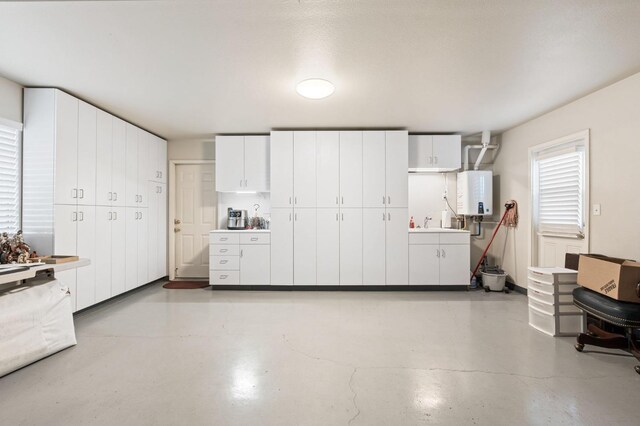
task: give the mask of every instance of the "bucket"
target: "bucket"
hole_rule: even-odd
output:
[[[482,272],[483,285],[485,289],[492,291],[500,291],[498,292],[504,291],[507,273],[498,273]]]

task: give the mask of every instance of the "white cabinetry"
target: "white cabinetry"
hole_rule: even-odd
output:
[[[90,266],[58,274],[59,278],[71,288],[74,310],[80,310],[166,275],[166,224],[166,201],[154,198],[153,213],[147,208],[148,196],[153,194],[148,178],[156,176],[160,187],[166,168],[166,142],[107,113],[56,89],[30,88],[24,92],[23,185],[23,229],[25,237],[40,254],[77,255],[91,260]],[[154,215],[154,230],[147,229],[150,213]],[[153,244],[149,244],[150,232],[153,232]]]
[[[240,192],[245,191],[268,192],[270,188],[269,181],[269,136],[217,136],[215,145],[216,153],[216,190],[222,192]]]
[[[363,213],[363,283],[366,285],[386,285],[386,226],[387,220],[385,208],[364,208]]]
[[[215,285],[268,285],[270,281],[270,232],[261,232],[239,231],[235,232],[223,231],[211,231],[210,236],[210,284]]]
[[[316,281],[318,285],[340,285],[340,255],[339,251],[340,243],[340,233],[339,208],[319,208],[316,212],[316,257],[317,261],[316,266]]]
[[[340,207],[346,207],[361,208],[363,205],[363,157],[362,132],[356,131],[340,131]]]
[[[291,285],[295,282],[293,281],[294,261],[294,239],[293,208],[272,208],[270,225],[271,229],[271,242],[273,249],[271,253],[271,284],[276,285]]]
[[[387,208],[386,235],[386,285],[406,285],[408,282],[408,242],[407,223],[408,209],[404,208]]]
[[[361,285],[363,281],[363,208],[343,208],[340,212],[340,244],[339,248],[340,256],[340,285]]]
[[[409,233],[409,284],[414,285],[468,285],[470,278],[470,248],[469,233],[465,231],[457,232],[415,232]]]
[[[414,171],[447,171],[456,170],[461,168],[461,135],[411,135],[409,138],[409,170]]]
[[[363,207],[385,207],[386,203],[386,175],[385,177],[386,150],[385,131],[364,131],[363,136],[362,167],[363,180],[362,181],[362,191]],[[346,168],[350,164],[345,164]],[[402,175],[407,175],[406,171]]]
[[[294,132],[294,141],[293,145],[294,157],[293,168],[294,172],[293,176],[294,196],[294,207],[316,207],[316,132],[310,131],[303,131],[301,132]]]
[[[340,144],[339,133],[336,131],[324,131],[316,133],[316,160],[317,182],[317,192],[316,196],[318,208],[335,208],[339,206],[340,183]]]
[[[289,131],[275,131],[271,133],[270,150],[271,190],[270,195],[272,208],[293,207],[293,196],[294,184],[293,180],[294,168],[293,132]]]
[[[294,209],[294,226],[293,230],[294,244],[294,279],[293,283],[297,285],[316,285],[316,209],[310,208]]]

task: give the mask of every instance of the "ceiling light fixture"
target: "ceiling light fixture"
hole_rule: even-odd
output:
[[[334,85],[330,82],[326,80],[318,78],[313,78],[311,79],[303,80],[297,84],[296,89],[297,93],[302,96],[309,99],[322,99],[327,97],[334,93],[335,89]]]

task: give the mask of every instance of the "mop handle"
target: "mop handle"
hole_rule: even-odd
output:
[[[498,225],[494,231],[491,239],[489,243],[485,249],[470,277],[471,280],[476,274],[480,266],[494,239],[508,212],[514,206],[511,204],[505,205],[506,209]]]

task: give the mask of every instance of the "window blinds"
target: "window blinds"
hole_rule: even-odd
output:
[[[538,229],[540,233],[547,235],[555,235],[579,238],[584,238],[584,186],[585,178],[584,151],[577,150],[572,152],[560,154],[538,159],[537,164],[538,188],[537,206],[538,218]]]
[[[20,223],[20,152],[19,145],[20,131],[16,129],[0,124],[0,232],[5,232],[14,233],[19,229]]]

